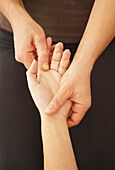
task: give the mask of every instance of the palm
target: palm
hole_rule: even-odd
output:
[[[37,94],[36,97],[36,103],[38,106],[40,110],[45,110],[45,109],[51,100],[55,95],[59,88],[60,81],[61,79],[61,75],[57,72],[54,70],[45,71],[39,70],[39,79],[38,77],[39,84],[36,86],[35,91],[34,93]],[[41,99],[42,96],[42,101]]]
[[[33,73],[34,80],[28,80],[28,83],[31,84],[30,87],[30,91],[34,100],[34,101],[40,112],[41,113],[45,113],[45,110],[48,105],[57,92],[59,88],[60,82],[63,75],[67,69],[69,63],[70,53],[67,49],[63,55],[62,56],[63,49],[62,49],[59,51],[58,51],[55,49],[51,60],[50,69],[49,71],[42,71],[39,67],[38,70],[38,79]],[[71,106],[71,103],[68,99],[64,104],[59,110],[58,114],[60,113],[67,117],[69,110]],[[32,66],[33,68],[30,67],[29,72],[32,72],[32,69],[37,71],[37,63],[33,66]]]

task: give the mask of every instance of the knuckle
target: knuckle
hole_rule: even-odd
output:
[[[69,90],[67,86],[63,86],[62,89],[63,93],[67,93]]]
[[[35,41],[38,43],[40,43],[44,41],[44,36],[36,36]]]
[[[83,100],[83,105],[85,110],[88,110],[91,106],[91,96],[87,96],[89,97],[85,97]]]
[[[38,40],[38,42],[41,42],[39,43],[43,42],[44,38],[45,37],[40,36]]]
[[[85,107],[87,111],[91,106],[91,101],[87,101],[85,104]]]
[[[89,103],[89,109],[91,106],[91,100]]]
[[[46,49],[43,49],[39,51],[39,55],[46,57],[47,55],[47,53]],[[42,60],[44,59],[40,57],[39,59]]]
[[[81,118],[78,119],[74,121],[75,123],[75,125],[77,125],[81,122]]]
[[[78,110],[76,109],[77,107],[75,103],[74,103],[72,106],[72,110],[74,111]]]
[[[60,105],[60,101],[56,96],[55,101],[56,105]]]
[[[88,110],[91,106],[91,100],[88,100],[87,106]]]
[[[69,97],[72,95],[72,87],[68,84],[67,84],[63,87],[62,91],[63,89],[63,94]],[[63,97],[63,96],[62,95],[62,97]]]

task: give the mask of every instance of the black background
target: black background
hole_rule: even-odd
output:
[[[15,61],[14,54],[12,34],[8,32],[1,29],[0,32],[0,169],[3,170],[43,170],[43,158],[42,147],[40,123],[40,119],[38,111],[34,104],[29,92],[27,85],[26,76],[26,70],[23,65]],[[96,62],[93,69],[91,77],[92,99],[92,105],[90,109],[86,114],[84,118],[79,125],[70,129],[70,133],[75,154],[79,169],[84,170],[99,170],[108,169],[110,170],[115,169],[114,161],[115,145],[115,137],[114,133],[115,127],[115,38],[102,54]],[[64,46],[70,49],[73,57],[77,47],[75,44],[71,44],[65,43]]]

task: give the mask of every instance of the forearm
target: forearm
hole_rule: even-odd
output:
[[[54,117],[56,116],[49,115],[51,116],[46,116],[46,118],[42,118],[42,137],[43,141],[44,159],[44,169],[47,170],[59,170],[57,169],[66,170],[77,170],[77,167],[74,155],[70,138],[68,129],[66,120],[64,119],[58,119]]]
[[[30,16],[25,9],[23,4],[22,0],[0,0],[0,10],[6,17],[9,21],[12,27],[16,26],[14,25],[19,25],[21,22],[22,18],[27,18],[25,19],[30,18],[28,19],[32,18]]]
[[[114,37],[115,35],[115,0],[96,0],[95,2],[91,13],[85,30],[79,45],[75,55],[75,61],[79,60],[77,59],[81,60],[81,62],[85,64],[86,62],[86,66],[92,69],[94,63],[99,56],[104,50]]]

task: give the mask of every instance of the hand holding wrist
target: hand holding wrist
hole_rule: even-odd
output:
[[[44,113],[40,113],[41,117],[41,122],[42,128],[45,124],[47,127],[47,125],[52,127],[53,125],[53,127],[62,126],[67,126],[67,121],[65,117],[64,116],[59,116],[58,113],[51,115],[47,115]],[[63,113],[61,114],[63,115]]]
[[[90,76],[92,68],[92,64],[89,64],[87,60],[84,62],[83,58],[81,54],[79,54],[78,58],[74,58],[73,62],[72,63],[69,68],[63,76],[61,80],[60,87],[59,91],[58,92],[48,106],[45,111],[47,114],[51,114],[55,113],[66,100],[69,99],[73,102],[72,109],[72,114],[70,114],[70,118],[67,120],[69,128],[70,127],[77,125],[82,119],[88,109],[90,108],[91,104],[91,97],[90,80]]]

